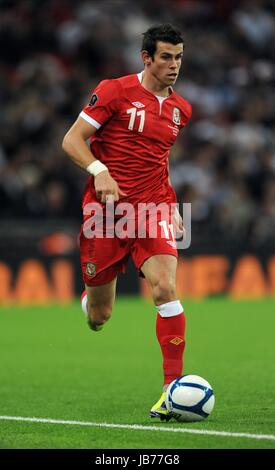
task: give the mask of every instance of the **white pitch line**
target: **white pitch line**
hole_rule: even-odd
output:
[[[185,433],[205,435],[237,437],[252,439],[275,440],[275,435],[263,434],[240,433],[236,432],[214,431],[208,430],[204,430],[185,428],[175,428],[154,426],[132,425],[121,424],[105,423],[91,422],[68,420],[61,420],[46,418],[25,417],[15,416],[0,416],[0,420],[17,421],[37,423],[59,424],[68,425],[74,425],[95,427],[112,428],[128,429],[132,430],[153,431],[171,432],[178,433]]]

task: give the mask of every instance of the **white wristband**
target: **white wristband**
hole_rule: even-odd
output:
[[[95,160],[86,167],[86,169],[89,173],[95,177],[96,176],[100,173],[109,169],[102,163],[98,160]]]

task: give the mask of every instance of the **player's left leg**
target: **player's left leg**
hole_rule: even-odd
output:
[[[176,276],[177,260],[176,256],[165,254],[151,256],[143,264],[141,269],[145,277],[151,286],[154,302],[158,310],[156,324],[156,334],[162,351],[164,379],[163,392],[159,400],[151,410],[151,417],[157,416],[161,417],[167,415],[167,411],[164,402],[165,391],[169,383],[178,377],[182,375],[183,355],[185,344],[185,317],[182,305],[178,299],[176,292]]]

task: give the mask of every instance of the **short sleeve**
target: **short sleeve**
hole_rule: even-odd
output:
[[[117,111],[117,106],[119,95],[118,90],[118,86],[116,80],[105,80],[100,82],[97,87],[93,90],[90,101],[83,109],[80,114],[80,118],[81,117],[96,128],[99,129],[104,123],[110,119],[113,114]]]

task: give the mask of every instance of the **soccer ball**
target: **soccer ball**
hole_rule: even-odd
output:
[[[214,408],[215,399],[212,387],[205,379],[197,375],[185,375],[176,379],[170,383],[166,391],[165,402],[168,411],[173,413],[173,417],[178,421],[185,422],[200,421],[207,418]]]

